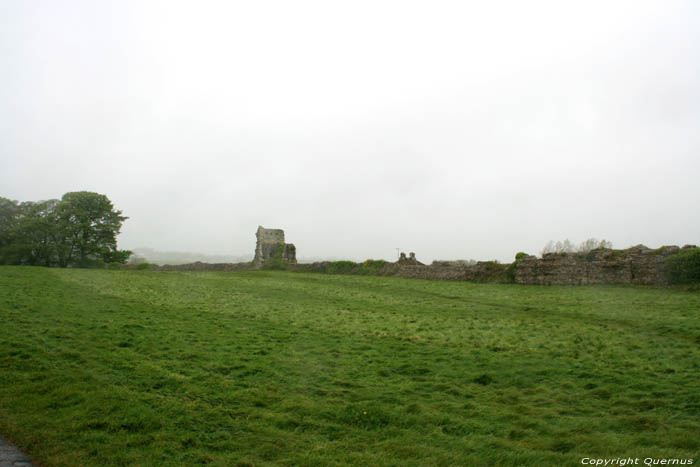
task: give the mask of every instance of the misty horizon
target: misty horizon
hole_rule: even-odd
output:
[[[591,238],[610,240],[615,247],[700,244],[700,130],[700,6],[695,2],[588,2],[583,6],[550,2],[492,4],[368,2],[339,5],[317,2],[256,4],[212,2],[121,2],[115,5],[73,0],[59,3],[15,2],[5,5],[0,27],[0,84],[0,196],[23,201],[59,198],[66,192],[86,190],[104,194],[128,217],[118,238],[120,249],[150,248],[210,255],[252,255],[257,225],[284,229],[287,242],[296,244],[298,258],[396,259],[396,249],[415,252],[420,261],[463,259],[511,261],[518,251],[538,255],[548,241],[570,239],[575,245]]]

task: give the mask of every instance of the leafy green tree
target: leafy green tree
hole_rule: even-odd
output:
[[[15,222],[20,210],[18,202],[0,196],[0,239],[4,236]]]
[[[59,249],[59,266],[64,267],[74,265],[85,267],[98,262],[125,262],[131,252],[118,252],[116,237],[120,231],[122,223],[128,218],[122,215],[121,211],[115,210],[111,201],[104,195],[86,191],[66,193],[57,207],[58,220],[60,237],[56,238]]]
[[[19,216],[20,210],[18,202],[0,196],[0,264],[7,263],[11,254],[11,245],[12,231],[16,224]]]
[[[110,200],[104,195],[84,191],[65,194],[61,200],[19,203],[0,197],[0,264],[40,265],[65,267],[72,266],[83,267],[111,262],[126,263],[131,252],[117,249],[116,237],[120,231],[122,223],[127,217],[121,215],[121,211],[115,210]]]
[[[56,247],[55,240],[57,233],[57,215],[56,211],[59,200],[49,200],[38,202],[24,202],[20,204],[20,216],[12,231],[14,259],[13,264],[19,264],[53,266],[56,262]]]

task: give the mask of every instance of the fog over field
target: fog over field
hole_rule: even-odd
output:
[[[66,0],[59,2],[3,2],[0,15],[0,196],[21,200],[55,199],[70,191],[88,190],[104,194],[128,216],[119,239],[119,247],[234,255],[252,255],[257,225],[283,229],[301,258],[393,259],[397,249],[416,252],[419,260],[471,258],[510,261],[518,250],[537,254],[548,240],[606,238],[616,246],[700,243],[700,3],[695,1],[545,2],[272,2],[103,2]]]

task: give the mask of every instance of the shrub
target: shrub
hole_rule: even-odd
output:
[[[350,274],[352,270],[358,266],[358,264],[352,261],[344,260],[336,261],[331,262],[327,270],[328,273],[333,274]]]
[[[518,252],[515,256],[515,261],[510,265],[508,267],[505,272],[505,276],[508,282],[515,282],[515,271],[518,262],[525,258],[529,256],[526,252]]]
[[[142,263],[137,264],[136,267],[137,270],[149,270],[153,269],[154,264],[146,262],[142,262]]]
[[[518,252],[515,256],[515,258],[516,262],[521,260],[529,256],[527,253],[523,252]]]
[[[276,246],[274,255],[264,264],[263,269],[268,270],[285,270],[287,267],[287,263],[283,259],[285,244],[281,243]]]
[[[74,266],[77,267],[92,269],[104,269],[106,264],[103,260],[95,259],[88,258],[78,263]]]
[[[700,282],[700,248],[690,248],[684,249],[677,253],[671,255],[666,258],[666,263],[669,275],[669,279],[672,284],[684,284],[696,282]]]
[[[309,264],[297,264],[294,269],[296,271],[301,272],[324,273],[328,273],[328,269],[332,263],[328,261],[323,261],[321,262],[316,262]]]
[[[375,260],[369,259],[360,264],[360,274],[367,275],[377,275],[384,265],[388,263],[387,261],[383,260]]]

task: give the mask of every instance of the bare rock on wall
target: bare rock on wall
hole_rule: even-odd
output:
[[[417,260],[414,252],[410,252],[408,258],[404,252],[401,252],[400,257],[397,263],[401,265],[418,265],[422,266],[425,265]]]
[[[285,244],[282,256],[283,261],[289,264],[296,264],[296,248],[294,244],[286,243]]]
[[[259,226],[256,233],[257,240],[254,260],[253,261],[253,266],[259,268],[265,265],[265,264],[279,255],[281,260],[288,264],[296,264],[296,249],[294,245],[286,243],[283,229],[269,229]]]
[[[612,284],[668,285],[668,277],[665,259],[680,250],[677,246],[666,246],[656,249],[651,249],[643,245],[637,245],[624,250],[615,250],[602,248],[583,253],[548,253],[539,258],[532,256],[527,257],[518,262],[515,268],[515,282],[523,284],[562,285]]]

